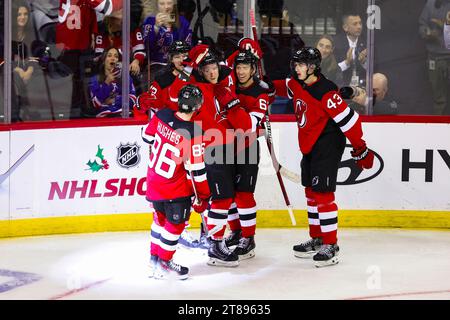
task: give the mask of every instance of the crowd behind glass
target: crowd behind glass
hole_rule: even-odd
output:
[[[11,46],[12,71],[11,80],[11,122],[122,116],[122,67],[129,70],[129,117],[133,117],[133,106],[137,97],[148,89],[150,83],[167,62],[167,49],[173,41],[182,40],[192,46],[200,41],[210,45],[224,59],[235,49],[237,42],[243,35],[245,15],[244,0],[217,1],[211,0],[130,0],[129,62],[122,61],[122,32],[123,10],[116,10],[105,16],[86,6],[84,0],[73,0],[65,12],[57,9],[67,0],[16,0],[11,2],[10,18],[12,31]],[[289,77],[289,60],[293,51],[304,45],[315,46],[322,54],[322,73],[340,87],[350,86],[354,89],[350,105],[361,114],[387,115],[412,114],[450,115],[450,0],[423,0],[408,4],[409,8],[404,8],[404,2],[396,0],[380,2],[380,28],[375,30],[373,66],[373,74],[367,75],[370,44],[367,40],[367,4],[361,1],[324,0],[319,2],[307,0],[296,1],[255,0],[260,36],[260,44],[264,52],[263,63],[265,73],[272,79]],[[292,107],[289,101],[278,97],[271,107],[271,113],[292,113]],[[3,94],[4,80],[3,34],[1,38],[1,95],[0,116],[4,118]],[[372,107],[368,107],[367,80],[371,81],[373,92]],[[1,23],[4,18],[2,6]]]

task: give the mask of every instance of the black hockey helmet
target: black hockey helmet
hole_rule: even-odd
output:
[[[292,56],[290,65],[291,67],[291,72],[296,75],[295,68],[295,63],[304,63],[309,66],[311,65],[315,65],[315,67],[314,74],[317,75],[320,71],[320,66],[322,58],[319,50],[315,48],[311,47],[304,47],[294,52],[293,56]]]
[[[256,67],[256,63],[257,61],[256,57],[252,54],[250,50],[244,50],[246,51],[241,51],[236,57],[234,61],[234,67],[235,67],[239,64],[248,64],[254,67]]]
[[[189,113],[198,110],[201,106],[203,102],[203,95],[201,91],[196,85],[188,84],[183,87],[180,91],[178,97],[178,108],[179,112],[185,113]]]
[[[174,55],[184,53],[188,53],[190,49],[190,46],[184,41],[179,40],[175,41],[169,46],[168,51],[169,56],[173,57]]]
[[[240,84],[243,84],[248,83],[249,80],[253,78],[254,79],[256,78],[257,66],[257,59],[254,55],[250,50],[245,50],[238,53],[234,60],[234,64],[233,68],[236,78],[238,79],[236,72],[236,68],[239,64],[243,64],[250,65],[253,69],[252,73],[250,74],[250,78],[243,83]]]
[[[219,65],[219,61],[218,59],[213,53],[209,52],[208,52],[199,64],[198,67],[201,68],[202,68],[207,65],[211,64],[215,64]]]

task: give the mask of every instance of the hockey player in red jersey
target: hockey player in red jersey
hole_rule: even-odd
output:
[[[247,259],[254,256],[255,243],[254,238],[256,227],[256,203],[254,195],[258,172],[259,154],[259,144],[257,140],[258,131],[261,122],[266,114],[269,103],[269,98],[266,89],[260,86],[259,80],[255,75],[257,68],[257,58],[249,49],[238,53],[233,62],[236,81],[236,94],[240,101],[240,105],[249,113],[251,121],[251,126],[247,128],[244,150],[237,153],[235,168],[235,190],[235,201],[238,213],[228,215],[228,222],[232,233],[225,239],[227,246],[237,245],[234,251],[239,257],[240,260]]]
[[[183,63],[186,58],[190,48],[184,41],[174,41],[170,47],[168,53],[168,64],[165,70],[158,74],[155,78],[148,91],[143,93],[138,97],[134,114],[138,119],[151,117],[154,113],[163,108],[167,107],[173,110],[177,110],[177,99],[179,88],[186,84],[181,82],[182,81],[187,80],[188,76],[184,71],[185,67]]]
[[[193,116],[203,103],[203,95],[197,86],[187,85],[180,90],[178,100],[179,108],[177,112],[166,108],[156,113],[147,126],[143,135],[144,140],[151,144],[150,161],[147,176],[147,187],[146,198],[153,204],[154,212],[154,217],[151,229],[151,265],[153,266],[155,278],[168,278],[174,276],[179,279],[186,279],[188,275],[188,268],[177,264],[172,259],[175,253],[179,237],[185,227],[185,221],[189,219],[191,204],[191,198],[194,194],[192,183],[189,172],[193,175],[196,192],[199,198],[194,201],[194,210],[204,210],[204,206],[208,201],[210,194],[206,178],[205,164],[203,159],[202,132],[201,128],[191,120]]]
[[[320,72],[321,54],[316,48],[304,47],[294,53],[291,62],[291,75],[290,79],[273,81],[276,87],[277,95],[287,96],[292,99],[298,124],[298,136],[300,148],[303,155],[301,166],[302,183],[305,188],[309,222],[309,231],[311,239],[293,247],[294,255],[301,258],[307,258],[312,256],[317,267],[331,265],[339,263],[337,239],[338,208],[335,202],[335,193],[338,168],[345,146],[347,137],[353,147],[352,156],[358,166],[362,169],[372,168],[374,155],[362,138],[363,134],[360,120],[358,114],[348,107],[339,94],[337,86],[323,76]]]
[[[203,129],[207,132],[212,131],[220,132],[222,137],[206,146],[205,158],[208,181],[212,194],[210,208],[207,214],[207,225],[211,239],[211,243],[207,253],[210,258],[208,265],[232,267],[239,265],[239,257],[226,246],[224,239],[227,217],[235,195],[235,168],[234,161],[235,155],[234,130],[240,128],[247,128],[251,126],[251,120],[249,114],[239,104],[239,100],[234,91],[235,85],[234,73],[231,68],[222,65],[214,54],[209,52],[199,61],[198,68],[194,68],[191,77],[193,77],[192,81],[200,87],[205,96],[205,102],[195,119],[202,122]],[[191,61],[198,61],[196,52],[203,52],[203,46],[198,49],[194,48],[190,54]]]

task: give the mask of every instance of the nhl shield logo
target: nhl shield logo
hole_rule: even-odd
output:
[[[132,144],[130,143],[124,144],[120,143],[120,146],[117,147],[118,153],[117,158],[117,162],[121,167],[126,168],[128,169],[137,165],[140,161],[140,156],[139,152],[140,146],[137,145],[137,143]]]

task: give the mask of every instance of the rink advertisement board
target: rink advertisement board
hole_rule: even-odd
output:
[[[10,196],[9,189],[9,184],[11,172],[9,143],[10,143],[10,131],[0,131],[0,220],[5,220],[9,219],[9,200]]]
[[[147,169],[149,148],[141,139],[141,125],[0,131],[0,169],[2,176],[0,187],[0,221],[25,219],[130,214],[144,214],[150,212],[145,197],[146,183],[145,178]],[[418,211],[437,211],[450,214],[450,124],[402,123],[370,123],[363,123],[366,143],[376,154],[374,168],[360,172],[350,157],[351,146],[346,147],[339,171],[336,198],[340,210],[381,211],[403,210]],[[260,138],[262,149],[259,175],[256,190],[256,200],[260,211],[282,210],[286,208],[264,140]],[[281,164],[290,170],[300,174],[300,155],[298,148],[296,124],[291,122],[274,122],[272,126],[275,150]],[[285,179],[288,195],[295,209],[304,210],[306,206],[303,187]]]

